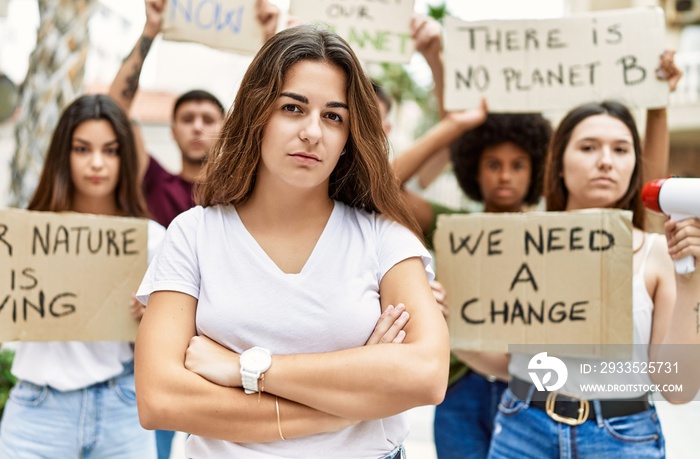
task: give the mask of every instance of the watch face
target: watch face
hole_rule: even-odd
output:
[[[251,372],[263,372],[270,368],[271,362],[271,355],[265,348],[255,347],[246,351],[241,355],[240,362],[241,369]]]

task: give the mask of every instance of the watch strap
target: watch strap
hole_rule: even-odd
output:
[[[260,375],[260,373],[249,372],[243,369],[240,370],[241,375],[242,385],[246,394],[251,394],[259,392],[259,387],[258,383]]]

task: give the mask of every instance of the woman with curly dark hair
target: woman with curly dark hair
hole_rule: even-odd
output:
[[[487,114],[485,101],[479,109],[450,113],[396,160],[393,169],[403,184],[416,173],[421,166],[441,149],[449,147],[453,170],[462,191],[471,199],[482,204],[485,212],[521,212],[524,206],[537,204],[542,192],[542,169],[551,131],[550,123],[539,114]],[[432,203],[415,194],[405,194],[424,233],[429,242],[438,216],[443,213],[454,213],[458,211]]]
[[[540,114],[489,114],[482,125],[465,133],[450,146],[451,158],[455,175],[461,188],[472,200],[483,203],[485,212],[521,211],[524,204],[533,205],[537,204],[541,196],[542,188],[541,172],[552,127]]]
[[[538,114],[487,114],[485,102],[479,109],[449,114],[408,151],[396,160],[395,169],[401,180],[408,179],[435,150],[448,143],[454,172],[461,189],[470,199],[482,203],[485,212],[521,212],[525,206],[538,204],[542,190],[543,166],[552,129],[548,121]],[[497,405],[507,384],[490,376],[494,372],[487,368],[483,368],[483,374],[453,356],[451,361],[449,387],[444,401],[436,407],[434,426],[435,442],[439,458],[483,457],[487,455]],[[417,195],[405,193],[428,240],[435,228],[439,214],[462,212],[431,203]],[[505,366],[507,357],[503,354],[481,354],[476,365],[491,362],[488,367]]]
[[[483,203],[485,212],[521,212],[528,205],[536,205],[541,198],[544,161],[552,131],[549,122],[539,114],[489,114],[483,124],[466,132],[450,145],[450,154],[455,175],[462,190],[473,200]],[[469,366],[454,357],[451,367],[450,385],[444,402],[437,407],[434,421],[436,444],[441,457],[455,457],[468,449],[472,457],[487,457],[497,406],[508,383],[491,375],[497,374],[490,368],[481,368],[479,362],[490,361],[503,364],[507,358],[506,354],[480,353],[478,361],[469,361]]]

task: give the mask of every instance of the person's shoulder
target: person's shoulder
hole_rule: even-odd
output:
[[[668,245],[664,234],[648,232],[644,231],[643,234],[643,249],[648,250],[648,258],[652,261],[661,261],[665,259],[671,260],[668,254]],[[646,247],[647,243],[651,246]]]
[[[146,174],[148,175],[154,173],[159,173],[166,170],[163,167],[159,162],[152,154],[148,154],[148,162]]]
[[[652,253],[656,252],[660,252],[666,255],[668,254],[668,244],[666,238],[664,234],[656,233],[645,232],[644,234],[645,238],[652,238]]]
[[[194,224],[198,224],[203,218],[205,213],[206,208],[198,205],[186,210],[179,214],[173,219],[168,227],[168,229],[175,227],[190,226]]]
[[[336,206],[341,205],[340,211],[344,213],[343,217],[346,227],[350,227],[349,223],[351,222],[364,233],[372,232],[380,236],[387,232],[402,231],[410,232],[410,230],[400,223],[379,212],[373,211],[369,211],[363,208],[358,208],[349,206],[340,202],[336,202]]]
[[[646,271],[652,270],[656,276],[673,276],[674,270],[673,261],[668,253],[668,245],[665,235],[656,233],[649,233],[645,232],[644,236],[646,240],[650,240],[651,246],[649,249],[648,259],[646,261]]]
[[[372,211],[362,208],[353,207],[338,201],[337,201],[335,206],[340,206],[340,211],[343,212],[344,216],[349,219],[356,222],[362,226],[366,225],[375,226],[383,222],[390,221],[388,218],[378,212]]]
[[[379,212],[372,212],[362,209],[355,209],[355,214],[360,227],[365,234],[372,234],[374,239],[378,241],[394,238],[409,238],[418,240],[418,238],[410,229],[399,222]]]
[[[178,215],[171,224],[171,227],[176,221],[183,222],[202,222],[200,223],[212,222],[215,220],[226,220],[232,218],[236,212],[235,207],[231,205],[223,205],[205,206],[197,205],[186,210]]]
[[[171,180],[178,177],[178,175],[172,173],[165,169],[161,164],[154,156],[149,154],[148,157],[149,160],[144,178],[145,181],[152,180]]]

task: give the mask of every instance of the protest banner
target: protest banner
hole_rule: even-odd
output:
[[[448,293],[450,313],[448,321],[452,349],[507,352],[509,344],[585,345],[632,344],[632,235],[631,212],[611,209],[595,209],[572,212],[486,213],[467,215],[440,215],[434,239],[438,280],[443,283]],[[570,346],[583,354],[591,350],[585,346]]]
[[[256,53],[263,44],[263,32],[262,27],[256,18],[255,0],[167,0],[162,29],[163,40],[194,42],[218,49],[252,55]]]
[[[36,212],[9,209],[0,211],[0,341],[63,341],[70,340],[93,341],[134,341],[138,323],[131,316],[129,310],[130,300],[138,287],[147,267],[148,221],[143,219],[99,216],[75,213]]]
[[[451,17],[445,19],[446,40],[445,49],[445,105],[448,110],[458,110],[478,107],[482,96],[487,99],[490,112],[533,112],[554,109],[567,110],[582,103],[612,98],[633,107],[660,107],[668,105],[668,83],[657,79],[655,70],[665,46],[664,17],[661,8],[634,8],[625,10],[599,11],[561,19],[485,21],[467,22]]]
[[[414,50],[410,32],[410,22],[414,7],[414,0],[290,0],[290,14],[297,17],[304,23],[323,23],[346,40],[360,59],[375,62],[408,63]]]

